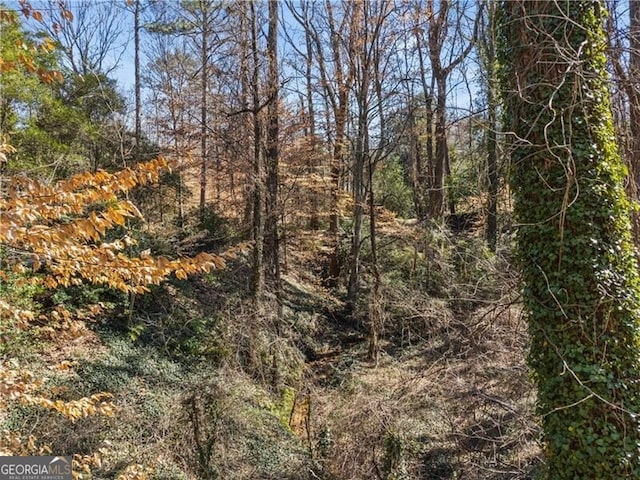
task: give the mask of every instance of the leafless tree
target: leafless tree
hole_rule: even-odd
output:
[[[268,0],[268,26],[266,51],[267,61],[267,74],[266,89],[267,99],[265,153],[266,185],[265,226],[265,269],[270,283],[273,287],[279,300],[281,294],[279,224],[279,159],[280,155],[279,138],[279,122],[280,81],[278,61],[278,19],[279,8],[277,0]]]
[[[622,105],[615,113],[622,150],[629,168],[630,178],[627,187],[630,196],[637,201],[640,197],[640,47],[640,0],[628,0],[628,9],[621,8],[621,2],[617,1],[609,2],[608,31],[611,62],[613,66],[614,80],[614,95],[618,89],[623,97],[621,101]],[[632,214],[634,234],[636,245],[640,245],[640,216],[637,211]],[[621,19],[627,13],[629,18]]]
[[[429,217],[439,218],[444,214],[445,196],[445,178],[449,173],[449,153],[447,141],[447,102],[450,75],[466,58],[474,46],[474,40],[477,35],[480,4],[463,0],[456,1],[442,0],[436,4],[433,0],[426,0],[424,13],[427,19],[427,45],[433,78],[436,86],[435,121],[435,151],[429,187]],[[451,201],[449,205],[451,213],[455,213],[455,205]],[[469,22],[473,25],[473,32],[468,32]],[[471,17],[469,12],[475,12],[475,16]]]
[[[130,30],[127,26],[125,4],[116,0],[96,3],[90,0],[80,0],[72,2],[63,2],[65,9],[60,9],[60,2],[56,0],[48,0],[47,8],[50,16],[50,21],[43,24],[50,36],[57,41],[63,54],[63,62],[72,73],[81,75],[98,74],[110,75],[121,66],[121,61],[131,39]],[[71,16],[66,12],[71,12]]]

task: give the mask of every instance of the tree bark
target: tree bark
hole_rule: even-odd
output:
[[[444,213],[445,191],[445,171],[448,161],[448,147],[446,129],[446,112],[447,84],[446,77],[441,69],[434,68],[434,74],[437,86],[437,90],[435,119],[435,154],[433,170],[433,180],[429,187],[429,217],[433,219],[438,219],[442,217]]]
[[[141,120],[142,116],[141,95],[140,57],[140,32],[141,28],[140,23],[140,0],[135,0],[134,9],[134,55],[135,109],[135,157],[136,161],[139,160],[141,136]]]
[[[315,104],[313,96],[313,85],[312,80],[314,55],[313,54],[313,46],[309,23],[307,8],[304,7],[305,39],[307,52],[305,68],[306,93],[307,101],[307,117],[308,135],[311,151],[309,163],[309,173],[315,176],[319,173],[318,169],[317,150],[317,145],[315,119]],[[316,184],[311,193],[311,215],[309,224],[310,230],[317,230],[320,228],[319,211],[319,193]]]
[[[354,208],[353,213],[354,223],[349,261],[349,277],[347,295],[347,303],[352,310],[357,299],[360,283],[360,257],[362,242],[362,230],[364,211],[366,201],[365,166],[369,153],[369,106],[370,72],[371,66],[369,28],[366,15],[369,1],[355,3],[353,14],[357,21],[360,43],[359,48],[350,50],[349,55],[351,62],[357,65],[356,73],[355,94],[358,108],[357,125],[352,172]]]
[[[415,174],[414,189],[414,202],[418,219],[425,221],[428,217],[429,198],[427,194],[429,187],[433,182],[434,151],[433,140],[433,113],[432,108],[434,84],[434,76],[431,77],[431,85],[427,85],[427,75],[423,51],[421,32],[417,24],[414,29],[420,72],[420,76],[424,106],[424,114],[426,133],[426,140],[424,148],[426,151],[426,163],[423,153],[423,147],[421,143],[417,131],[415,134],[415,146],[414,169]],[[415,125],[414,115],[412,115],[412,125]]]
[[[498,100],[496,91],[498,80],[496,74],[495,27],[495,1],[493,0],[489,3],[487,16],[488,21],[486,30],[482,36],[483,40],[484,59],[486,76],[487,116],[486,142],[488,187],[487,197],[487,221],[485,234],[488,247],[492,252],[496,252],[497,236],[497,213],[499,182],[497,132],[498,128],[497,105]]]
[[[267,109],[266,148],[265,156],[266,180],[265,231],[265,241],[264,260],[267,279],[274,289],[278,296],[281,290],[280,279],[279,233],[278,222],[279,215],[278,196],[279,182],[278,178],[279,158],[279,117],[278,113],[279,93],[279,75],[277,49],[278,21],[278,0],[269,0],[269,21],[267,39],[267,59],[268,63],[267,92],[268,103]]]
[[[254,129],[253,197],[253,294],[257,301],[261,302],[264,294],[265,284],[263,256],[265,223],[264,214],[265,195],[264,174],[264,163],[262,143],[262,126],[260,112],[260,84],[259,73],[260,65],[259,61],[258,28],[254,2],[249,2],[250,23],[251,33],[252,75],[251,85],[253,125]]]
[[[353,63],[350,63],[346,74],[343,70],[341,51],[341,34],[336,28],[331,1],[327,0],[325,4],[330,28],[332,53],[335,66],[335,72],[337,87],[337,98],[333,97],[333,92],[327,92],[331,97],[334,114],[335,132],[334,146],[330,169],[331,184],[330,191],[330,205],[329,236],[333,245],[329,261],[329,269],[328,276],[330,285],[335,285],[340,274],[339,243],[339,230],[340,220],[339,203],[341,172],[344,162],[346,139],[346,128],[347,124],[349,92],[353,79]],[[350,16],[348,35],[348,48],[350,52],[354,42],[354,24],[355,16],[353,12],[353,4],[345,14]],[[328,88],[328,79],[324,68],[324,64],[321,60],[320,65],[324,85]],[[322,46],[317,45],[319,52]]]
[[[208,46],[209,25],[208,4],[209,0],[200,0],[200,7],[202,18],[201,47],[201,117],[200,119],[201,125],[200,133],[201,137],[201,159],[199,203],[200,214],[201,218],[203,217],[206,203],[207,175],[208,149],[207,148],[208,138],[207,107],[209,75]]]
[[[630,17],[629,34],[630,38],[629,45],[629,77],[626,86],[627,96],[629,100],[630,140],[629,145],[629,166],[632,180],[634,184],[634,198],[636,202],[640,201],[640,0],[629,0],[629,11]],[[640,212],[634,211],[632,217],[635,243],[637,249],[640,249]]]
[[[451,53],[450,60],[446,65],[442,64],[443,47],[447,38],[450,25],[449,14],[451,6],[450,0],[441,0],[438,5],[438,10],[436,14],[433,0],[427,0],[427,11],[429,18],[428,47],[432,70],[432,74],[437,86],[435,117],[435,155],[432,170],[433,174],[429,187],[429,204],[428,213],[431,218],[438,219],[442,217],[446,200],[445,181],[450,169],[447,135],[447,97],[448,79],[451,73],[469,54],[474,45],[482,9],[482,4],[479,5],[472,38],[462,50],[455,54]],[[460,15],[455,26],[455,34],[461,35]],[[455,213],[455,206],[453,199],[449,199],[450,212]]]
[[[519,225],[517,233],[518,256],[524,282],[523,301],[529,326],[530,342],[529,362],[538,392],[537,408],[543,425],[546,479],[560,480],[596,478],[600,480],[640,479],[640,431],[638,417],[640,410],[640,357],[638,352],[640,295],[637,265],[631,241],[629,206],[624,189],[625,170],[617,151],[610,105],[603,25],[605,12],[603,3],[595,1],[565,1],[561,2],[513,0],[502,2],[500,60],[507,132],[512,132],[511,186],[514,193],[514,213]]]

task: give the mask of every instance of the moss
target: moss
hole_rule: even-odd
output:
[[[274,403],[270,402],[266,407],[269,412],[276,417],[285,429],[291,431],[289,424],[290,418],[293,411],[296,399],[296,391],[293,387],[285,386],[280,390],[280,397],[278,401]]]

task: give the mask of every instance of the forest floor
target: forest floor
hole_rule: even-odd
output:
[[[323,287],[324,241],[316,232],[297,231],[285,250],[281,309],[273,297],[259,311],[248,297],[249,260],[240,258],[220,273],[182,281],[175,280],[136,300],[133,309],[114,307],[108,317],[93,324],[63,348],[53,345],[23,355],[35,370],[40,368],[64,399],[107,391],[114,395],[116,417],[93,416],[71,423],[57,415],[36,407],[16,406],[1,426],[32,434],[59,454],[100,455],[90,479],[137,479],[122,473],[135,464],[149,469],[149,479],[336,479],[472,479],[531,479],[540,463],[539,430],[533,413],[535,400],[524,359],[527,337],[512,272],[504,256],[487,253],[475,232],[454,236],[444,229],[429,230],[391,219],[381,227],[382,309],[384,319],[377,365],[368,359],[368,283],[365,275],[362,302],[347,316],[339,291]],[[46,371],[52,362],[72,361],[73,368],[58,372]]]
[[[331,314],[322,316],[314,340],[320,344],[307,357],[305,368],[305,386],[316,410],[310,426],[332,432],[334,444],[327,467],[329,478],[432,479],[532,479],[541,454],[536,442],[539,431],[532,412],[535,400],[524,359],[527,336],[519,305],[513,295],[501,295],[495,299],[439,298],[416,291],[405,290],[388,295],[384,307],[386,317],[378,364],[368,360],[367,318],[357,325]],[[304,303],[321,305],[324,300],[310,285],[287,281],[287,297],[296,299],[293,308],[312,311]],[[337,302],[333,308],[340,313],[341,305]]]

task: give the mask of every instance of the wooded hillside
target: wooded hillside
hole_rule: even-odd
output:
[[[73,455],[74,479],[255,479],[639,479],[640,319],[638,188],[640,149],[640,0],[578,0],[235,0],[41,0],[0,2],[0,455]]]

